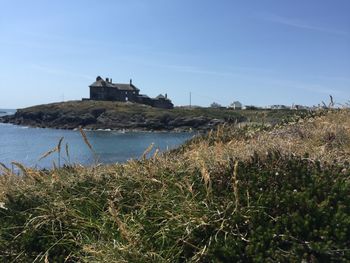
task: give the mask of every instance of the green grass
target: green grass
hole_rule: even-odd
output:
[[[74,166],[48,171],[39,171],[23,168],[24,177],[17,177],[5,170],[0,180],[0,201],[4,203],[0,209],[0,261],[8,262],[65,262],[288,262],[348,262],[350,258],[350,166],[350,130],[349,111],[339,110],[291,119],[286,123],[274,127],[259,125],[240,128],[222,127],[202,137],[198,137],[172,152],[122,164],[87,167]]]
[[[69,102],[56,103],[40,105],[18,110],[21,112],[27,112],[33,114],[43,112],[46,114],[51,114],[56,112],[71,113],[84,115],[95,110],[104,110],[111,115],[122,116],[129,118],[132,116],[143,116],[152,119],[166,118],[168,116],[173,118],[180,117],[206,117],[212,119],[221,119],[234,122],[236,120],[240,122],[245,121],[263,123],[277,123],[283,118],[288,118],[296,114],[295,110],[237,110],[221,108],[203,108],[195,107],[191,108],[177,107],[171,110],[155,108],[137,103],[128,103],[104,101],[67,101]],[[304,114],[307,112],[303,110],[297,112],[299,114]]]

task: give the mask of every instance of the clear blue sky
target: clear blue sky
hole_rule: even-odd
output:
[[[88,85],[92,83],[97,75],[113,78],[113,82],[128,82],[131,77],[135,85],[151,97],[166,92],[176,105],[188,104],[190,91],[193,104],[208,106],[213,101],[226,105],[235,100],[240,100],[244,105],[297,104],[315,105],[328,98],[331,93],[337,102],[343,103],[350,100],[350,0],[344,0],[177,0],[24,0],[0,0],[0,108],[15,108],[57,101],[79,99],[89,96]]]

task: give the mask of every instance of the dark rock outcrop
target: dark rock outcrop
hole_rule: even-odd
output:
[[[43,105],[17,110],[14,115],[0,117],[0,122],[37,127],[42,127],[68,129],[74,129],[80,127],[88,129],[113,129],[142,130],[165,130],[176,130],[180,131],[193,129],[198,130],[208,130],[226,122],[225,118],[215,118],[208,116],[184,113],[180,111],[164,110],[154,110],[147,106],[141,108],[138,106],[113,103],[98,103],[92,104],[92,102],[69,102],[65,103],[59,103]],[[245,119],[234,119],[240,121]]]

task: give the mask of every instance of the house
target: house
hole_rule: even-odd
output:
[[[132,84],[132,79],[129,84],[112,83],[112,79],[107,78],[104,80],[98,75],[95,82],[90,85],[90,99],[93,100],[117,101],[135,101],[138,95],[140,90]]]
[[[160,94],[160,95],[155,98],[151,98],[143,94],[139,94],[140,90],[133,84],[131,78],[129,84],[115,83],[112,82],[112,79],[106,78],[105,80],[99,76],[95,79],[97,80],[89,86],[90,90],[90,100],[114,101],[129,102],[127,101],[148,105],[154,107],[168,109],[172,109],[174,106],[170,99],[167,98],[167,94],[164,96]]]
[[[164,97],[161,93],[160,95],[159,95],[154,99],[153,100],[153,105],[151,106],[159,108],[165,108],[165,109],[169,108],[170,103],[172,105],[171,101],[167,98],[167,94],[166,93]]]
[[[234,101],[234,102],[230,104],[229,108],[233,108],[235,110],[241,110],[243,105],[242,104],[242,103],[238,101]]]

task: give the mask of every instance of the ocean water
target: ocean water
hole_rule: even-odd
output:
[[[13,114],[17,111],[13,109],[0,109],[0,116],[8,115]]]
[[[157,149],[164,151],[174,148],[182,144],[187,140],[193,137],[194,133],[185,133],[163,132],[156,133],[146,132],[131,132],[103,131],[85,131],[88,139],[93,148],[95,154],[91,151],[85,143],[79,131],[50,129],[36,128],[32,128],[0,123],[0,162],[11,168],[13,161],[21,163],[28,167],[45,168],[52,168],[54,162],[57,166],[60,158],[60,165],[77,163],[84,165],[88,165],[96,163],[111,163],[124,162],[130,159],[138,159],[151,144],[154,144],[153,151]],[[61,153],[59,158],[58,153],[54,153],[45,158],[40,160],[41,156],[50,150],[56,147],[61,137],[63,137]],[[68,156],[65,148],[68,148]]]

